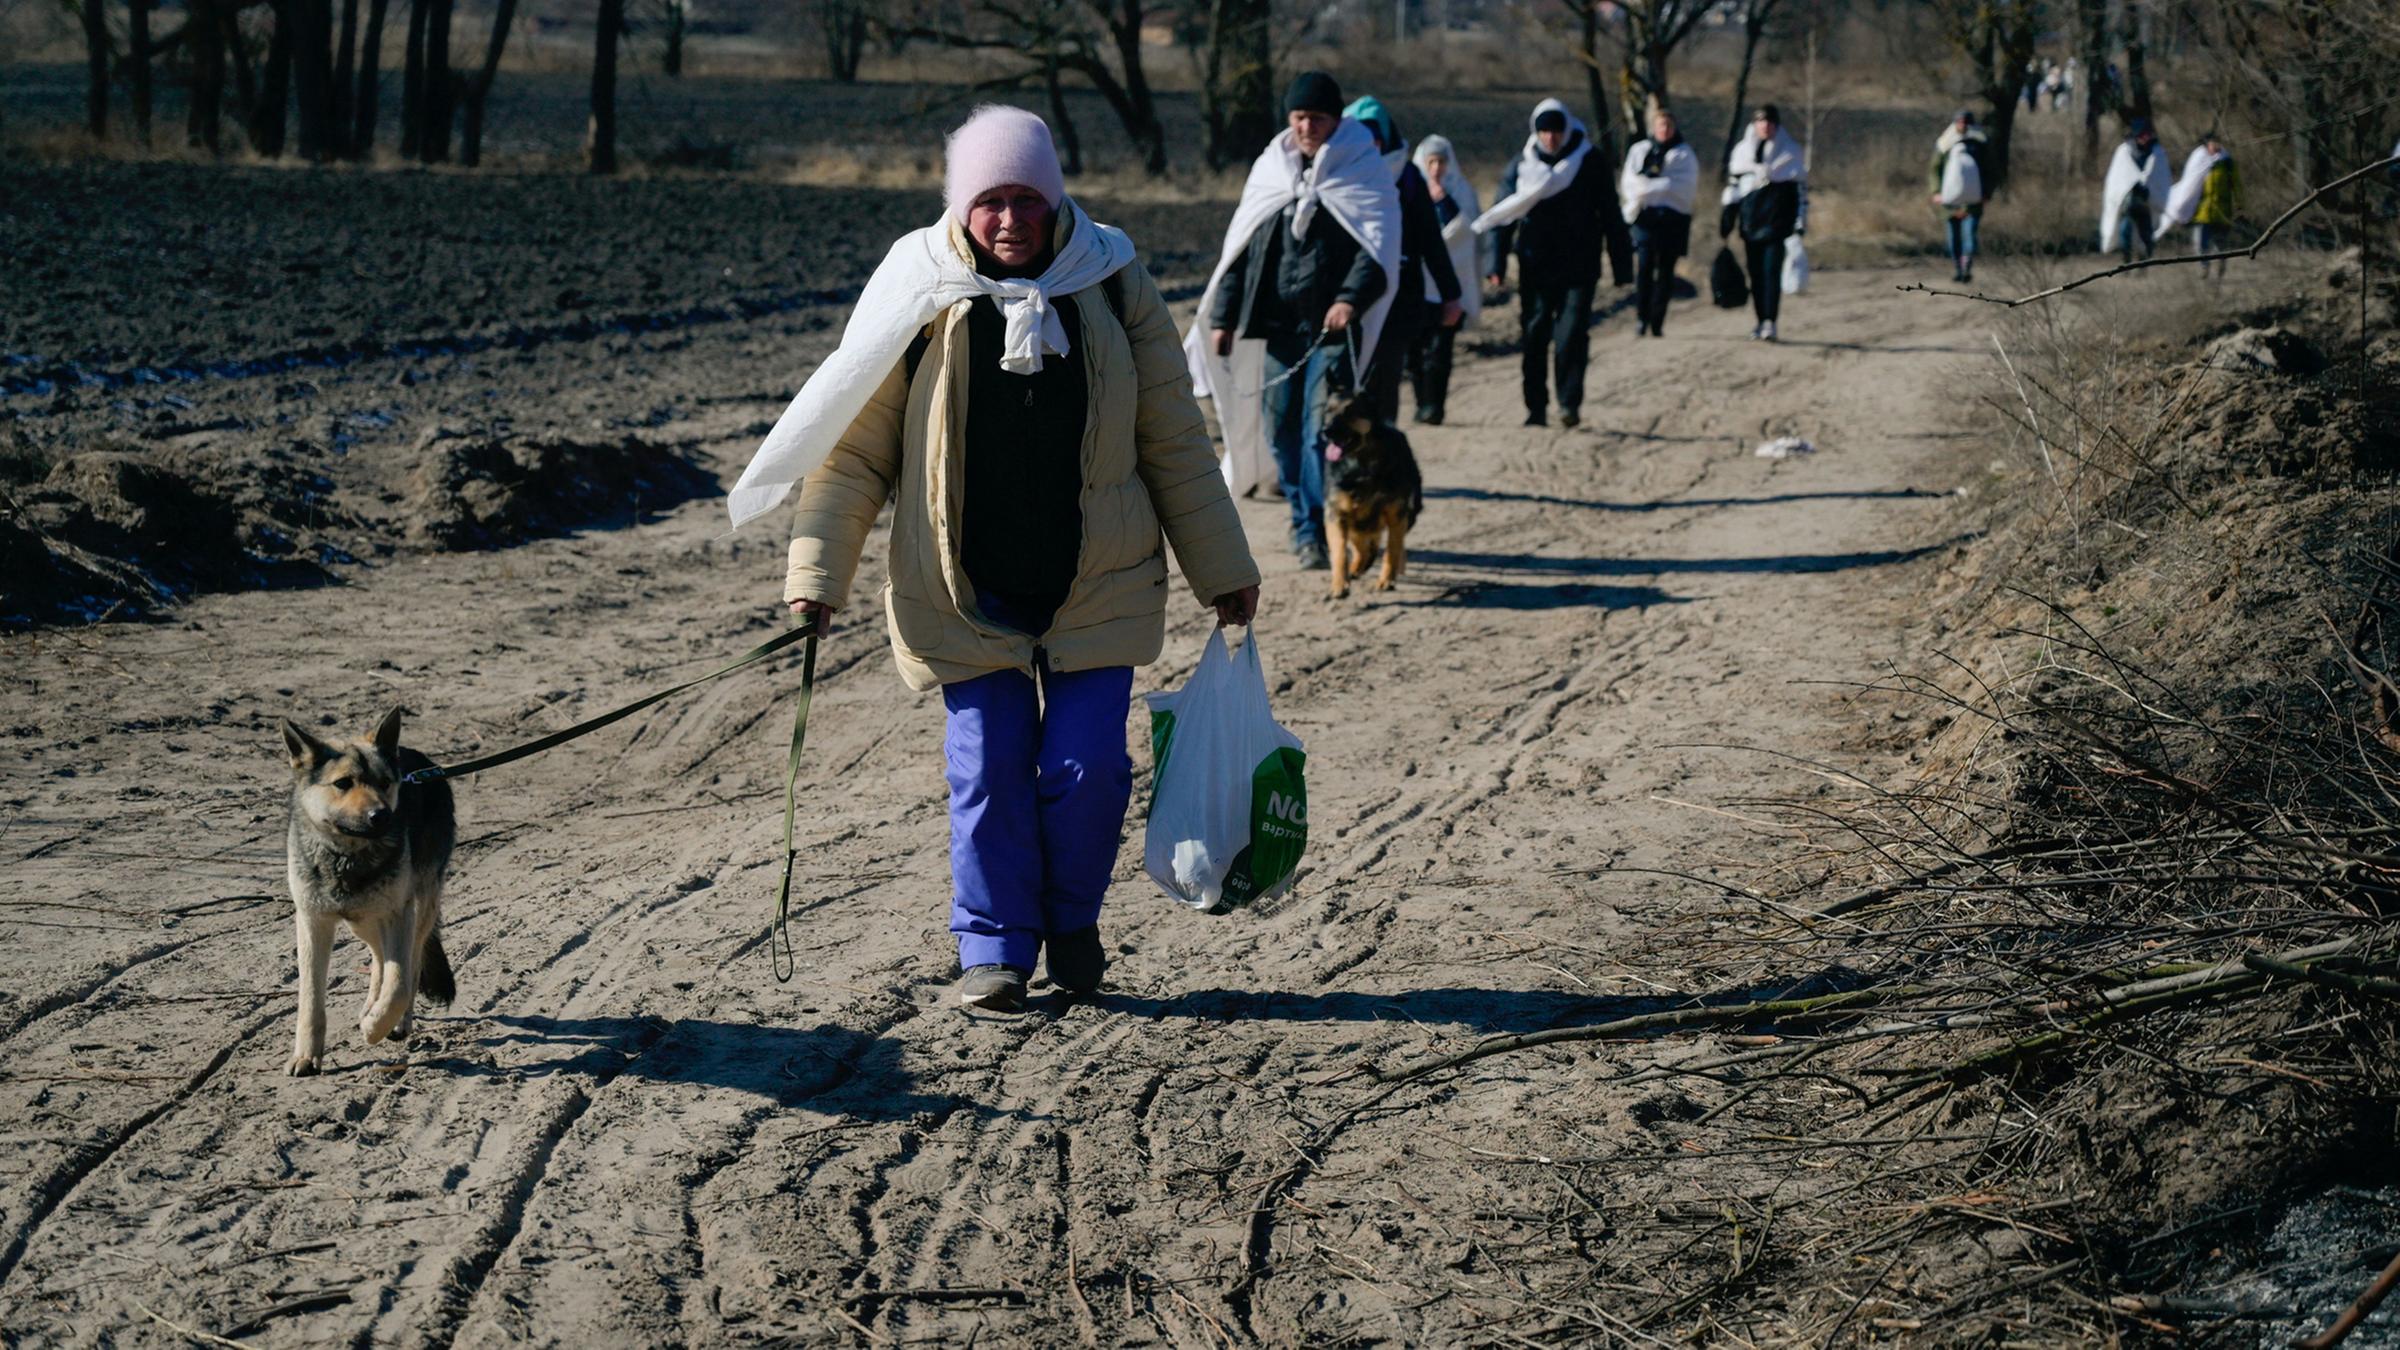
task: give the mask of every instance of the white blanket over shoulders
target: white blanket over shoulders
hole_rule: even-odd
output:
[[[2229,153],[2221,149],[2213,152],[2205,144],[2195,147],[2187,158],[2184,168],[2167,198],[2164,226],[2171,229],[2191,222],[2197,211],[2209,171],[2218,163],[2230,157]]]
[[[2172,186],[2168,168],[2168,157],[2164,144],[2154,144],[2146,169],[2136,165],[2130,142],[2121,142],[2113,157],[2105,180],[2099,251],[2106,252],[2115,249],[2119,225],[2136,186],[2148,186],[2148,209],[2154,229],[2167,203]]]
[[[1392,167],[1386,163],[1371,132],[1361,123],[1345,117],[1313,160],[1305,165],[1288,128],[1276,136],[1254,162],[1184,346],[1196,396],[1213,397],[1226,449],[1222,467],[1230,489],[1237,494],[1276,482],[1263,419],[1265,342],[1238,339],[1231,357],[1218,357],[1210,340],[1209,317],[1228,269],[1263,225],[1292,205],[1294,238],[1303,237],[1318,210],[1325,210],[1382,267],[1386,283],[1378,299],[1354,320],[1356,371],[1363,372],[1371,359],[1396,292],[1402,241],[1402,221]]]
[[[1068,236],[1045,272],[1035,280],[985,278],[963,259],[951,241],[949,219],[906,234],[896,241],[859,295],[836,350],[812,373],[777,421],[726,499],[734,528],[777,506],[795,484],[823,462],[925,325],[954,304],[984,295],[996,300],[1007,323],[1001,367],[1016,374],[1040,371],[1045,354],[1067,356],[1070,342],[1053,304],[1099,283],[1134,261],[1135,247],[1123,230],[1093,222],[1071,198],[1062,199]]]
[[[1463,325],[1471,325],[1482,310],[1481,272],[1478,242],[1472,226],[1479,212],[1479,198],[1451,142],[1440,136],[1428,136],[1418,143],[1413,159],[1422,174],[1428,159],[1438,155],[1446,161],[1444,192],[1459,207],[1456,215],[1443,227],[1442,238],[1461,286],[1460,303],[1464,312]],[[1439,304],[1439,289],[1428,268],[1424,299]]]
[[[1517,162],[1516,190],[1472,222],[1472,228],[1478,235],[1514,223],[1542,202],[1571,186],[1594,147],[1587,128],[1560,99],[1547,98],[1538,103],[1528,121],[1537,122],[1544,113],[1554,111],[1566,116],[1570,143],[1575,147],[1554,164],[1543,158],[1537,132],[1528,135]]]

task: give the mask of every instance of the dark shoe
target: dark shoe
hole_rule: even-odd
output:
[[[1100,987],[1108,963],[1097,925],[1074,932],[1051,936],[1045,942],[1045,966],[1050,981],[1060,988],[1076,994],[1089,994]]]
[[[1312,541],[1299,546],[1296,551],[1300,563],[1304,570],[1328,570],[1330,565],[1326,547],[1321,541]]]
[[[1548,425],[1544,412],[1536,410],[1528,413],[1522,425],[1529,428],[1540,428]]]
[[[1645,337],[1649,335],[1649,326],[1646,321],[1637,321],[1636,337]]]
[[[1569,409],[1561,411],[1560,424],[1563,428],[1571,429],[1579,426],[1581,420],[1578,410]]]
[[[1417,404],[1414,413],[1414,421],[1419,424],[1430,424],[1438,421],[1438,415],[1426,404]]]
[[[1027,991],[1027,976],[1005,965],[978,965],[965,971],[957,986],[959,1002],[966,1007],[995,1012],[1017,1012],[1023,1009]]]

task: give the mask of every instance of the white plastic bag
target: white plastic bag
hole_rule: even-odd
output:
[[[1781,290],[1784,295],[1797,295],[1806,292],[1811,270],[1803,238],[1797,234],[1786,239],[1786,255],[1782,266]]]
[[[1146,695],[1151,710],[1154,776],[1145,850],[1145,869],[1173,900],[1210,913],[1223,913],[1284,892],[1291,884],[1306,843],[1307,825],[1303,743],[1273,720],[1254,630],[1237,657],[1229,652],[1222,628],[1213,633],[1196,668],[1181,689]]]
[[[1979,163],[1962,141],[1953,145],[1946,155],[1941,182],[1940,203],[1946,207],[1957,208],[1976,204],[1984,200]]]

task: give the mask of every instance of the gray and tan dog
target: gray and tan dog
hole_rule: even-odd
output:
[[[328,967],[338,920],[345,921],[370,950],[371,964],[359,1027],[369,1045],[408,1033],[415,995],[446,1005],[455,995],[454,977],[439,939],[440,900],[455,833],[453,795],[443,779],[403,785],[401,778],[431,764],[424,755],[398,745],[402,711],[393,709],[368,740],[329,745],[287,720],[282,726],[294,776],[287,831],[287,871],[296,909],[300,1002],[294,1052],[286,1072],[296,1076],[317,1073],[324,1053]]]

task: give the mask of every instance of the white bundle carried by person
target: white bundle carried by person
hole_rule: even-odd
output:
[[[1230,654],[1222,627],[1214,631],[1195,670],[1179,690],[1145,695],[1151,711],[1154,760],[1152,802],[1145,843],[1145,869],[1172,900],[1206,912],[1224,913],[1283,893],[1293,881],[1308,838],[1303,742],[1275,721],[1269,703],[1255,628],[1238,657]]]

